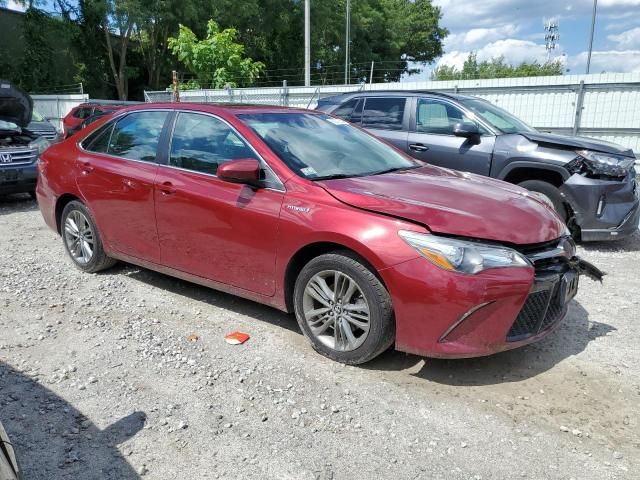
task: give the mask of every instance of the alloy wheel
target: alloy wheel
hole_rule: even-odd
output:
[[[74,260],[80,264],[86,264],[92,259],[94,251],[94,233],[90,223],[86,216],[78,210],[74,210],[70,212],[65,221],[64,230],[65,242],[69,252]]]
[[[314,337],[328,347],[338,351],[353,351],[362,345],[368,336],[370,328],[370,311],[368,302],[357,282],[346,274],[336,270],[326,270],[316,273],[308,282],[303,293],[303,314],[311,332]]]

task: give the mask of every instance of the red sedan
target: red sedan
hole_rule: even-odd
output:
[[[302,330],[318,353],[354,365],[371,359],[393,345],[399,350],[437,357],[464,357],[485,355],[538,341],[564,318],[569,300],[575,295],[581,272],[598,278],[599,271],[575,256],[575,247],[562,221],[547,204],[518,187],[485,177],[433,167],[412,159],[365,132],[341,120],[319,112],[271,107],[227,107],[193,104],[153,104],[124,109],[111,118],[100,120],[69,140],[51,147],[41,156],[37,198],[46,223],[62,236],[63,244],[75,266],[87,272],[98,272],[121,260],[179,277],[295,313]]]

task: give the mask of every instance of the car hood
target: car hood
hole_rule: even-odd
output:
[[[28,94],[9,82],[4,80],[0,80],[0,120],[7,122],[13,123],[22,128],[26,127],[31,122],[33,106],[33,101]]]
[[[580,149],[592,150],[600,152],[628,156],[634,156],[633,151],[625,147],[612,143],[592,138],[560,135],[538,132],[522,132],[520,134],[529,140],[537,143],[541,143],[575,148]]]
[[[562,236],[565,230],[564,224],[551,208],[522,188],[497,180],[477,175],[430,166],[373,176],[328,180],[317,182],[337,199],[354,207],[402,218],[427,226],[432,232],[523,245],[546,242]]]

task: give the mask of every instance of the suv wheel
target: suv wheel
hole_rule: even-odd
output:
[[[327,357],[342,363],[357,365],[372,359],[390,347],[394,342],[395,324],[391,300],[387,291],[378,278],[351,252],[339,251],[315,257],[302,270],[297,278],[294,290],[295,314],[301,329],[316,351]]]
[[[109,268],[117,262],[106,255],[95,223],[88,209],[80,201],[72,201],[65,206],[61,218],[63,244],[69,256],[77,267],[81,270],[90,273],[94,273]]]
[[[529,180],[521,183],[518,185],[529,190],[537,193],[544,197],[548,204],[553,207],[560,217],[565,223],[568,219],[568,213],[561,194],[558,188],[547,182],[539,180]]]

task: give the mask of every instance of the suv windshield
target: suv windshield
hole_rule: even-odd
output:
[[[248,125],[295,173],[307,179],[316,180],[373,175],[420,167],[419,163],[409,159],[384,143],[365,133],[343,120],[325,115],[300,112],[240,114],[237,116]]]
[[[494,127],[504,133],[534,132],[536,130],[506,111],[486,101],[478,99],[464,99],[460,102]]]
[[[32,113],[32,121],[37,122],[42,122],[46,120],[45,118],[42,114],[35,110],[33,110]]]

